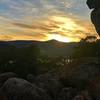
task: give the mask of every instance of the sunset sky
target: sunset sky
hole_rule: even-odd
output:
[[[0,0],[0,40],[37,40],[42,41],[54,39],[65,42],[71,42],[75,41],[76,42],[85,37],[88,35],[97,35],[92,24],[91,23],[89,17],[90,11],[86,5],[86,0]]]

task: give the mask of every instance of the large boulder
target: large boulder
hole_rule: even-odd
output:
[[[91,13],[91,20],[94,25],[96,30],[99,35],[100,35],[100,8],[98,9],[94,9]]]
[[[16,74],[12,72],[7,72],[0,74],[0,88],[2,86],[4,82],[10,78],[17,77],[17,74]]]
[[[87,4],[90,9],[93,9],[91,13],[91,20],[95,27],[97,32],[98,32],[99,36],[100,34],[100,0],[87,0]]]
[[[87,2],[86,2],[89,8],[91,9],[95,9],[100,8],[100,0],[87,0]]]
[[[12,79],[8,79],[4,84],[0,90],[0,100],[50,100],[50,98],[47,94],[43,89],[39,88],[35,85],[33,83],[33,85],[27,81],[22,79],[16,78],[10,78]]]

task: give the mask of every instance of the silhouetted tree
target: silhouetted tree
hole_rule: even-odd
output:
[[[86,37],[86,38],[81,40],[78,46],[76,47],[72,56],[75,58],[86,57],[100,57],[99,55],[100,53],[99,51],[100,47],[100,41],[94,36],[90,36]]]
[[[88,36],[85,38],[81,39],[80,43],[81,42],[96,42],[97,38],[96,36]]]
[[[39,48],[35,45],[25,46],[26,47],[17,48],[13,46],[10,46],[12,45],[6,47],[0,48],[0,72],[4,72],[11,71],[16,73],[19,74],[24,77],[25,75],[29,73],[36,74],[37,72],[38,67],[37,58],[39,58],[40,52]]]

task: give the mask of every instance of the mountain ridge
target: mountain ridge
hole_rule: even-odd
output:
[[[34,45],[38,46],[40,49],[42,54],[45,55],[52,57],[59,56],[69,56],[73,53],[74,49],[78,44],[79,43],[73,42],[68,43],[62,42],[56,41],[56,40],[42,41],[36,41],[22,40],[18,40],[14,41],[0,41],[0,47],[10,46],[14,46],[18,48],[22,48],[27,46]]]

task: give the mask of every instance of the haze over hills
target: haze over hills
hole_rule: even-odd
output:
[[[37,41],[29,41],[23,40],[25,41],[21,40],[17,40],[19,41],[0,41],[0,48],[6,47],[9,46],[14,46],[18,48],[22,48],[26,46],[35,45],[39,47],[41,51],[42,54],[45,55],[52,57],[59,56],[68,56],[72,54],[74,50],[74,48],[79,44],[74,42],[68,43],[60,42],[55,40],[51,40],[43,42]]]

